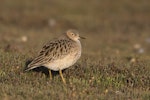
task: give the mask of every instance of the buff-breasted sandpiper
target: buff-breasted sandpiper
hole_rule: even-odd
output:
[[[66,33],[56,39],[53,40],[44,45],[42,49],[39,53],[27,67],[25,71],[27,71],[38,67],[43,66],[47,67],[49,69],[50,79],[52,79],[52,75],[51,70],[58,71],[61,77],[63,82],[66,84],[65,78],[64,80],[62,73],[62,70],[67,68],[71,66],[80,58],[81,54],[81,44],[79,40],[80,38],[83,39],[84,39],[84,37],[80,37],[78,31],[74,30],[68,30]]]

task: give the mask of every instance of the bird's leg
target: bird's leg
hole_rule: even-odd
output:
[[[50,69],[49,70],[50,80],[52,80],[52,73]]]
[[[61,77],[64,84],[66,84],[66,82],[63,76],[62,71],[63,70],[59,70],[59,73]]]

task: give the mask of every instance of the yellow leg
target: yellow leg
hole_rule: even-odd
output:
[[[63,76],[62,71],[63,70],[59,70],[59,73],[61,77],[64,84],[66,84],[66,82]]]
[[[49,70],[50,80],[52,80],[52,74],[50,68]]]

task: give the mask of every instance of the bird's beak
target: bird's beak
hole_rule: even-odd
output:
[[[85,37],[81,37],[80,35],[80,39],[87,39]]]

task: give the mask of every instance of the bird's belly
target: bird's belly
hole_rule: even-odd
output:
[[[48,64],[45,64],[46,67],[50,69],[55,71],[62,70],[71,66],[72,65],[79,59],[80,55],[79,56],[75,56],[67,55],[67,56],[61,59],[58,59]]]

